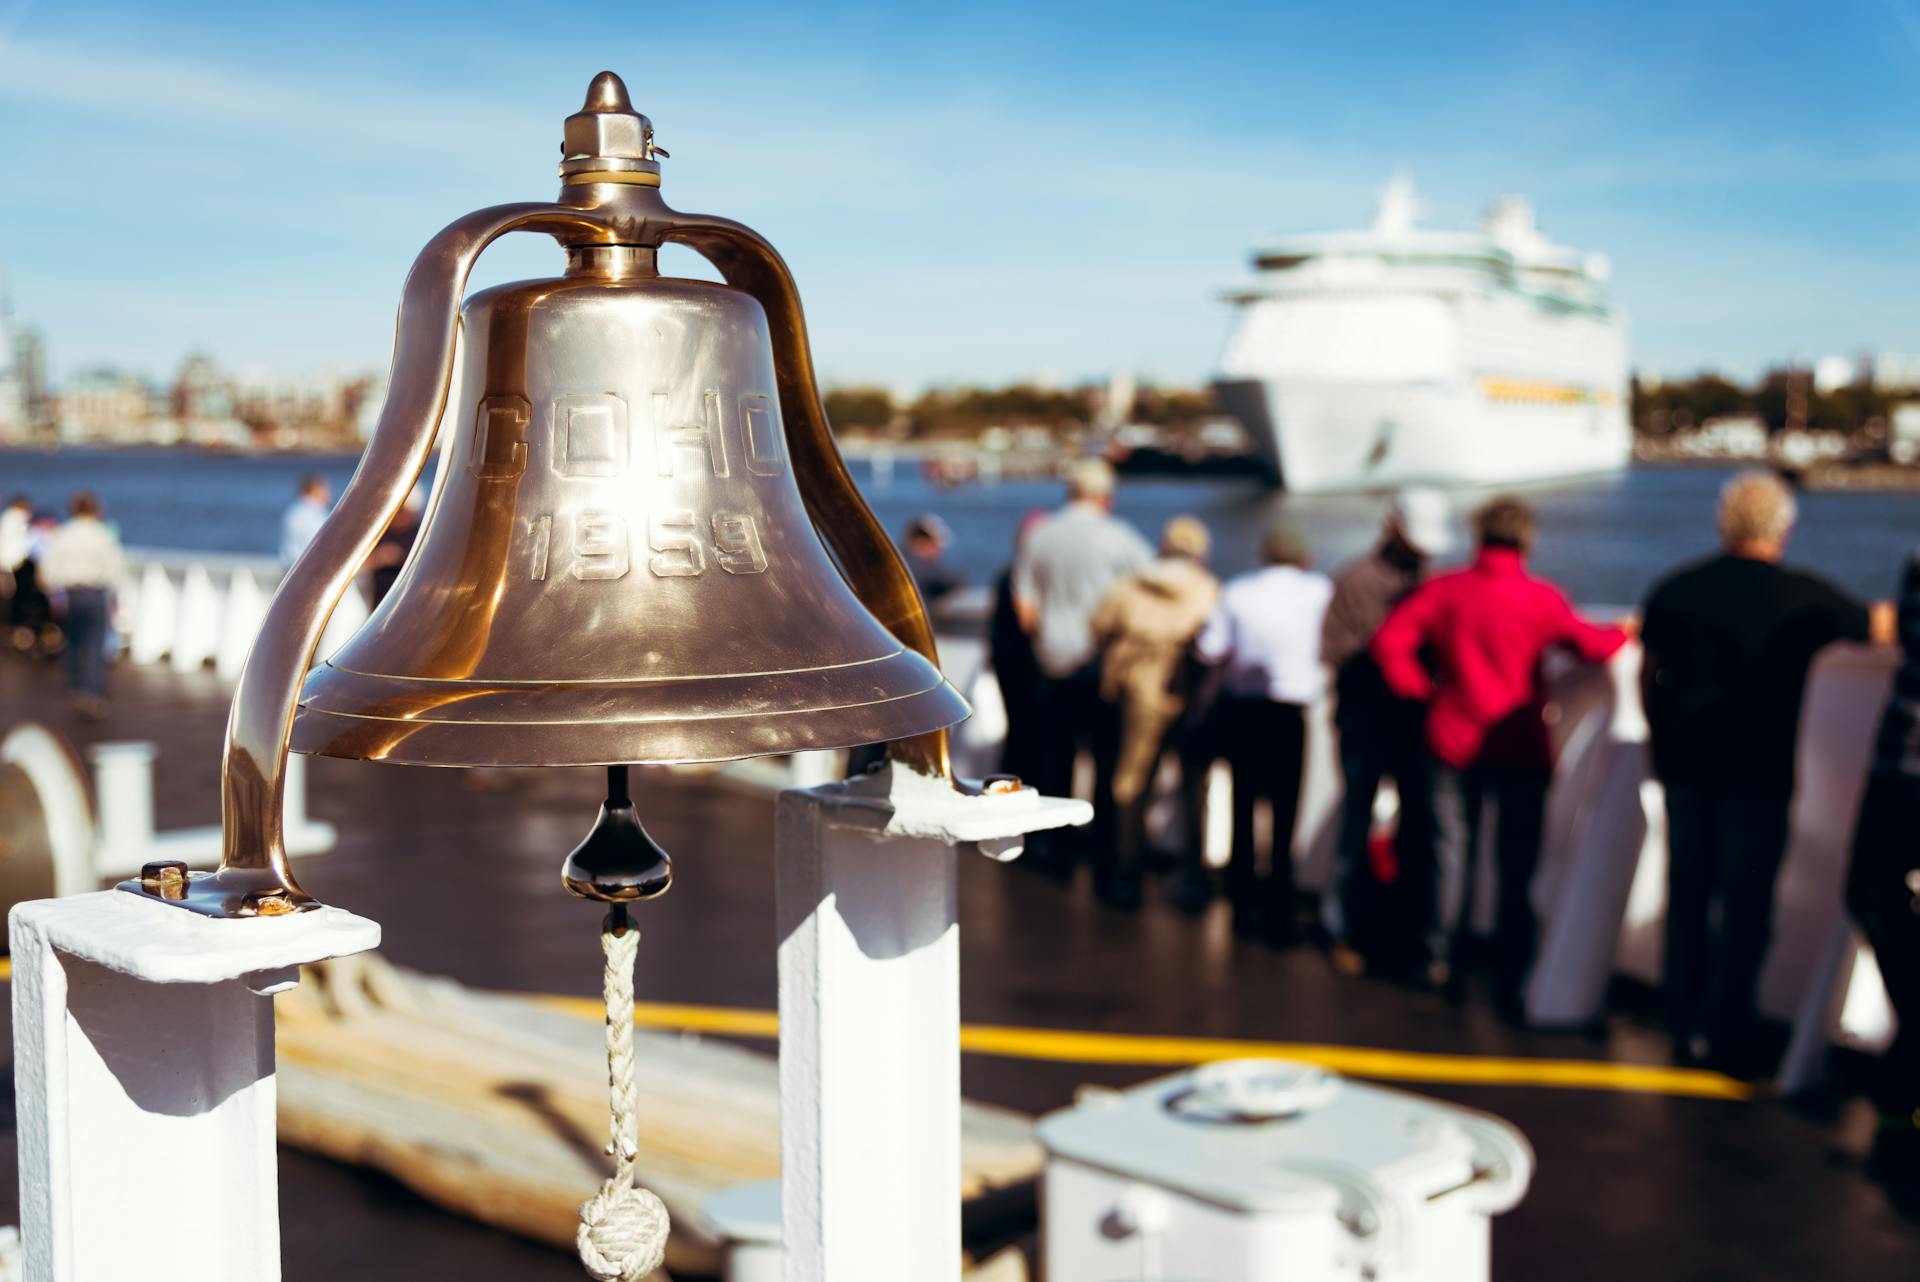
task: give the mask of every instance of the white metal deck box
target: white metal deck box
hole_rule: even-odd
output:
[[[1119,1092],[1101,1092],[1042,1120],[1038,1133],[1048,1153],[1043,1196],[1044,1282],[1300,1282],[1360,1278],[1375,1282],[1476,1282],[1489,1276],[1490,1217],[1517,1205],[1531,1179],[1533,1152],[1520,1131],[1498,1118],[1390,1089],[1350,1081],[1304,1064],[1244,1059],[1210,1065]]]

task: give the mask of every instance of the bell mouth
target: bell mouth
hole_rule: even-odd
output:
[[[326,663],[310,672],[292,735],[292,750],[316,755],[417,765],[463,767],[588,766],[716,762],[792,752],[833,749],[905,738],[951,726],[971,714],[965,700],[923,655],[904,649],[875,659],[834,667],[710,677],[674,677],[617,682],[486,682],[371,675]]]

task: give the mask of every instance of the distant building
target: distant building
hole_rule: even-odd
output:
[[[1905,465],[1920,464],[1920,402],[1909,402],[1894,407],[1889,428],[1888,452],[1891,461]]]
[[[1694,451],[1712,457],[1758,459],[1767,455],[1770,439],[1766,426],[1757,415],[1731,415],[1709,419],[1693,434]]]
[[[17,443],[28,439],[32,426],[27,389],[19,368],[10,307],[4,295],[0,295],[0,443]]]
[[[1891,353],[1882,353],[1872,358],[1871,366],[1873,386],[1884,389],[1920,389],[1920,355],[1907,355]]]
[[[0,443],[18,443],[26,441],[30,435],[30,424],[24,392],[17,378],[10,369],[0,369]]]
[[[21,442],[39,435],[52,426],[54,419],[53,389],[48,375],[45,345],[38,328],[18,321],[5,294],[0,292],[0,442]]]
[[[0,444],[11,443],[21,443],[29,439],[31,432],[25,397],[18,380],[10,370],[0,371]]]
[[[384,376],[360,379],[358,399],[354,414],[353,430],[357,443],[364,443],[372,438],[385,402],[388,382]]]
[[[99,367],[75,374],[54,401],[59,437],[64,442],[130,443],[147,439],[153,397],[145,383],[135,376],[107,367]]]
[[[225,421],[235,417],[233,384],[220,373],[209,356],[196,352],[186,358],[174,382],[171,399],[171,413],[184,424],[199,420]]]
[[[252,444],[252,432],[235,416],[235,395],[232,382],[218,370],[211,357],[203,353],[193,353],[185,359],[168,395],[168,410],[172,427],[171,440],[198,446],[240,449]]]
[[[36,430],[51,425],[53,390],[47,371],[46,351],[44,341],[38,329],[29,325],[17,325],[11,334],[14,372],[19,381],[25,402],[29,424]]]
[[[347,379],[332,373],[295,378],[258,378],[240,383],[234,392],[233,414],[251,429],[258,443],[279,447],[296,446],[315,447],[359,444],[359,411],[373,381],[369,378]]]
[[[143,378],[106,365],[79,371],[57,390],[49,377],[46,347],[39,330],[15,320],[4,289],[0,287],[0,445],[55,439],[69,443],[192,445],[221,448],[358,448],[364,441],[384,399],[385,381],[369,376],[347,378],[333,373],[293,378],[268,375],[240,381],[223,372],[211,355],[201,352],[189,353],[170,382],[152,386]]]
[[[1851,445],[1844,433],[1834,431],[1788,430],[1782,432],[1773,441],[1774,450],[1783,463],[1795,468],[1804,468],[1816,462],[1837,460],[1846,457]]]

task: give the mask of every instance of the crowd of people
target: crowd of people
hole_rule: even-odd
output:
[[[1156,551],[1111,511],[1115,477],[1103,462],[1086,461],[1070,473],[1066,506],[1026,527],[999,599],[990,655],[1009,711],[1005,767],[1046,792],[1070,793],[1075,752],[1084,747],[1094,763],[1094,825],[1035,844],[1027,858],[1055,876],[1071,876],[1082,852],[1090,856],[1095,894],[1113,907],[1138,907],[1151,858],[1146,839],[1146,806],[1163,758],[1177,761],[1187,822],[1172,863],[1172,900],[1189,912],[1203,909],[1215,893],[1200,834],[1206,773],[1224,761],[1232,781],[1231,851],[1223,880],[1234,932],[1286,948],[1317,925],[1339,970],[1379,972],[1458,991],[1454,954],[1463,930],[1467,870],[1483,826],[1490,824],[1500,892],[1495,966],[1503,1005],[1516,1012],[1536,933],[1528,898],[1551,770],[1539,660],[1555,646],[1596,663],[1626,643],[1629,629],[1583,621],[1555,588],[1525,571],[1534,518],[1522,500],[1500,497],[1478,511],[1474,559],[1456,573],[1430,572],[1454,544],[1444,496],[1416,487],[1394,498],[1375,546],[1331,578],[1315,570],[1304,532],[1282,523],[1262,535],[1258,568],[1220,584],[1208,569],[1210,531],[1190,515],[1169,520]],[[1312,706],[1331,694],[1344,787],[1331,886],[1305,930],[1292,859]],[[1399,798],[1393,883],[1374,874],[1374,812],[1381,784],[1391,779]],[[1263,844],[1255,820],[1262,803],[1271,817]]]
[[[13,648],[31,653],[63,653],[75,714],[94,721],[107,715],[107,650],[111,639],[110,616],[113,595],[125,579],[125,561],[116,531],[104,521],[101,501],[92,492],[80,491],[71,497],[65,522],[34,510],[28,498],[16,494],[0,512],[0,592],[4,592],[7,627]]]
[[[1235,933],[1284,948],[1317,934],[1338,971],[1380,975],[1459,995],[1477,851],[1489,849],[1496,914],[1486,956],[1500,1013],[1520,1022],[1539,929],[1530,899],[1554,765],[1544,657],[1557,651],[1576,664],[1602,664],[1638,635],[1653,768],[1668,793],[1670,855],[1666,993],[1677,1060],[1751,1073],[1762,1038],[1754,995],[1769,936],[1775,882],[1786,848],[1797,728],[1810,664],[1828,642],[1896,643],[1896,614],[1781,563],[1796,514],[1793,492],[1771,472],[1743,472],[1725,485],[1717,512],[1721,550],[1660,580],[1635,615],[1588,620],[1527,564],[1539,530],[1528,503],[1506,494],[1477,508],[1465,564],[1443,569],[1456,544],[1444,495],[1415,487],[1392,498],[1374,546],[1329,577],[1316,570],[1303,532],[1283,523],[1261,536],[1258,568],[1221,583],[1209,570],[1210,530],[1191,515],[1168,521],[1155,548],[1113,511],[1114,473],[1095,460],[1071,470],[1065,506],[1022,522],[1012,563],[996,587],[988,651],[1008,712],[1003,768],[1048,793],[1071,794],[1076,755],[1093,762],[1095,820],[1087,829],[1037,836],[1026,860],[1062,880],[1088,862],[1095,894],[1113,908],[1137,909],[1154,871],[1166,872],[1171,902],[1195,913],[1224,891]],[[1860,821],[1848,903],[1878,950],[1895,1005],[1909,1015],[1888,1076],[1920,1105],[1920,783],[1920,554],[1903,591],[1899,640],[1906,648]],[[1329,697],[1342,783],[1331,882],[1315,904],[1296,893],[1292,858],[1312,704]],[[1217,760],[1232,776],[1231,852],[1219,886],[1202,853],[1203,788]],[[1165,762],[1177,771],[1184,820],[1158,848],[1148,842],[1147,809]],[[1389,842],[1377,830],[1376,803],[1387,780],[1399,798]],[[1271,817],[1263,842],[1254,818],[1263,801]]]

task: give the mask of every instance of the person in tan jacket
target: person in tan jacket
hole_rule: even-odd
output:
[[[1211,542],[1207,527],[1193,516],[1176,516],[1166,524],[1155,560],[1120,581],[1102,598],[1090,626],[1100,653],[1100,694],[1116,711],[1120,740],[1111,779],[1102,782],[1115,810],[1118,826],[1111,848],[1096,853],[1096,893],[1110,905],[1133,908],[1140,903],[1146,811],[1156,770],[1186,711],[1192,680],[1191,643],[1218,603],[1219,583],[1206,567]]]

